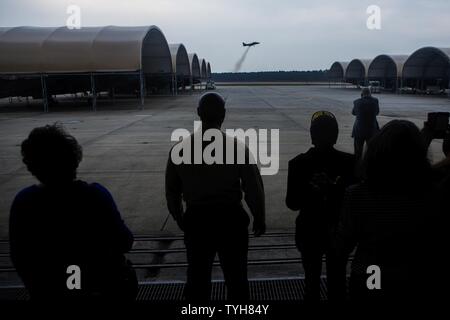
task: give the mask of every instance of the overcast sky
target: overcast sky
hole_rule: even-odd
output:
[[[169,43],[183,42],[190,52],[194,52],[210,61],[214,72],[233,71],[236,62],[243,52],[242,42],[260,41],[261,45],[251,49],[241,71],[283,70],[303,70],[326,69],[336,60],[350,60],[354,58],[371,58],[381,53],[408,54],[420,47],[430,45],[450,47],[450,0],[345,0],[338,1],[318,0],[47,0],[0,0],[0,26],[64,26],[68,17],[67,6],[73,4],[81,8],[81,26],[117,25],[121,26],[156,25],[162,29]],[[370,4],[381,7],[381,30],[369,30],[366,25],[368,15],[365,11]]]

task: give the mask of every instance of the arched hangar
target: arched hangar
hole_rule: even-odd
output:
[[[345,80],[345,76],[346,70],[349,64],[349,62],[335,61],[331,66],[328,72],[328,77],[329,81],[334,82],[344,82]]]
[[[408,55],[393,55],[381,54],[374,58],[370,64],[368,70],[368,81],[380,81],[380,86],[386,89],[395,91],[403,85],[401,85],[402,73],[404,64],[408,57]]]
[[[442,90],[449,89],[450,73],[450,48],[424,47],[419,49],[409,56],[404,65],[402,73],[403,85],[418,90]]]
[[[371,60],[369,59],[353,59],[349,64],[347,67],[345,74],[345,79],[346,81],[359,86],[362,86],[367,84],[368,69],[371,62]]]
[[[193,85],[201,82],[201,68],[200,63],[198,57],[196,53],[189,53],[188,55],[190,64],[192,80],[191,82]]]
[[[71,30],[65,27],[50,28],[46,27],[17,27],[0,29],[0,77],[7,90],[0,93],[4,96],[40,96],[45,98],[55,94],[84,92],[89,91],[93,97],[93,105],[95,109],[96,93],[102,91],[124,91],[139,92],[143,104],[145,92],[163,90],[170,87],[174,68],[168,44],[162,31],[157,26],[127,27],[107,26],[105,27],[86,27]]]
[[[191,86],[191,71],[188,53],[184,45],[182,44],[169,44],[169,47],[172,59],[173,73],[174,79],[173,83],[176,84],[176,92],[180,88],[184,89],[187,86]]]

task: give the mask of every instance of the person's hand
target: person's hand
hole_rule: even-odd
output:
[[[311,180],[310,183],[316,192],[325,193],[326,193],[329,187],[329,185],[333,184],[333,182],[326,174],[322,172],[323,173],[317,173],[313,175]]]
[[[426,122],[425,120],[423,130],[422,128],[421,133],[425,141],[427,149],[429,147],[431,143],[434,138],[434,131],[429,124],[427,120]]]
[[[253,230],[255,238],[256,237],[258,237],[262,235],[266,232],[266,225],[264,221],[261,222],[255,221],[253,225]]]

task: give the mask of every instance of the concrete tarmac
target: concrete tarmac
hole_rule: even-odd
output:
[[[139,109],[137,100],[127,101],[117,100],[114,105],[107,101],[99,101],[98,112],[92,112],[81,102],[62,103],[52,108],[51,113],[42,113],[38,102],[32,102],[29,108],[24,107],[23,102],[10,106],[6,100],[0,100],[0,239],[7,239],[9,209],[15,194],[23,188],[36,182],[21,161],[20,144],[34,127],[60,122],[79,140],[83,147],[84,157],[79,169],[79,178],[91,182],[99,182],[108,188],[114,197],[126,223],[135,234],[172,234],[181,233],[171,218],[161,232],[167,213],[164,192],[164,172],[170,148],[173,144],[170,140],[172,131],[179,128],[193,129],[193,121],[197,119],[196,108],[200,93],[190,95],[148,98],[143,109]],[[279,174],[263,177],[266,192],[267,226],[269,231],[293,232],[296,215],[285,206],[287,167],[288,160],[310,148],[309,126],[311,115],[317,110],[328,110],[335,114],[339,122],[340,132],[337,148],[344,151],[353,152],[353,142],[350,132],[355,118],[351,115],[352,101],[359,97],[359,90],[347,88],[332,88],[317,86],[226,86],[217,89],[227,100],[227,113],[224,128],[280,129],[280,153]],[[380,101],[381,114],[379,118],[380,126],[392,119],[408,119],[421,126],[430,111],[450,111],[450,98],[401,95],[386,93],[376,95]],[[442,158],[441,141],[435,141],[430,152],[430,157],[434,162]],[[179,279],[185,272],[168,271],[158,275],[158,279]],[[261,269],[253,275],[260,276],[285,271]],[[282,252],[265,253],[263,257],[287,256]],[[178,255],[174,255],[164,261],[177,261]],[[153,279],[155,275],[148,274],[142,276]]]

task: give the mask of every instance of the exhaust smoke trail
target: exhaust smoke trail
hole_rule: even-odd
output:
[[[247,48],[244,52],[240,59],[236,62],[234,70],[234,72],[239,72],[242,67],[243,64],[251,47],[247,47]]]

